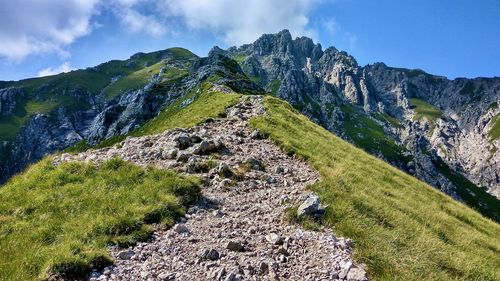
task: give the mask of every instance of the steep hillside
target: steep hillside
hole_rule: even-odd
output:
[[[304,37],[293,39],[287,30],[275,34],[266,34],[253,43],[224,50],[215,47],[212,52],[227,55],[237,60],[246,74],[255,82],[275,95],[290,102],[293,106],[322,126],[363,149],[412,174],[491,217],[492,210],[487,207],[499,203],[495,196],[500,185],[500,140],[497,135],[500,94],[500,78],[457,79],[453,80],[428,74],[423,71],[388,67],[382,63],[360,67],[353,57],[332,47],[323,50],[320,44],[314,44],[311,39]]]
[[[356,261],[368,264],[370,276],[376,280],[500,280],[500,260],[499,249],[500,226],[424,183],[343,141],[301,115],[288,104],[275,98],[268,97],[265,102],[268,115],[255,118],[250,124],[267,134],[286,151],[306,159],[322,174],[322,180],[310,188],[318,192],[323,202],[328,205],[325,224],[331,226],[337,233],[354,239]]]

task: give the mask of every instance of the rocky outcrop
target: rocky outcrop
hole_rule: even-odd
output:
[[[18,88],[12,87],[8,87],[10,88],[0,89],[0,117],[3,116],[7,116],[11,114],[15,111],[17,103],[19,100],[25,97],[25,94],[23,90]]]
[[[288,101],[316,122],[333,132],[383,158],[459,199],[457,182],[444,175],[434,163],[441,160],[455,172],[495,195],[500,185],[499,140],[491,141],[488,136],[492,118],[500,112],[500,107],[491,106],[500,102],[500,78],[455,79],[450,81],[444,77],[430,75],[420,70],[391,68],[381,63],[360,67],[353,57],[332,47],[323,51],[320,44],[314,44],[312,40],[304,37],[293,39],[288,31],[264,35],[252,44],[229,48],[224,54],[239,60],[243,70],[264,88],[276,95]],[[353,123],[353,114],[381,127],[379,134],[385,134],[388,140],[401,148],[401,155],[396,161],[385,153],[384,146],[359,141],[359,134],[365,134],[368,129],[360,123]],[[433,120],[416,117],[417,111],[411,100],[416,98],[442,111],[442,116]]]

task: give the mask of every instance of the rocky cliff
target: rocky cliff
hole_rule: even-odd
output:
[[[312,40],[304,37],[293,39],[288,30],[275,34],[264,35],[252,44],[230,48],[223,53],[237,60],[246,74],[255,82],[273,94],[288,101],[313,120],[336,134],[433,185],[458,199],[469,203],[478,200],[496,204],[496,200],[483,191],[487,191],[494,196],[500,197],[500,154],[497,149],[500,145],[500,140],[495,132],[499,125],[500,78],[450,79],[428,74],[421,70],[393,68],[381,63],[361,67],[351,55],[331,47],[323,50],[320,44],[314,44]]]

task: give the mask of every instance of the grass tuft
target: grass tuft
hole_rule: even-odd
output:
[[[16,176],[0,189],[0,275],[2,280],[40,280],[55,275],[68,279],[85,278],[92,268],[101,268],[112,263],[106,248],[111,244],[126,246],[148,239],[153,230],[149,224],[154,223],[172,224],[176,218],[183,214],[186,206],[198,197],[200,191],[198,179],[182,176],[172,171],[153,168],[142,168],[115,158],[99,165],[95,164],[72,162],[54,166],[49,157],[27,169],[25,173]]]

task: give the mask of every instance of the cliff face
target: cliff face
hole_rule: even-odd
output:
[[[500,145],[500,140],[492,137],[491,131],[500,112],[500,78],[455,79],[450,81],[444,77],[431,75],[419,70],[391,68],[381,63],[360,67],[352,56],[333,48],[322,50],[322,46],[305,37],[293,39],[287,30],[276,34],[263,36],[252,44],[230,48],[224,53],[239,62],[245,73],[260,85],[277,96],[288,101],[316,122],[355,144],[439,188],[458,199],[467,200],[466,197],[473,197],[483,189],[496,196],[500,196],[500,154],[497,149]]]

